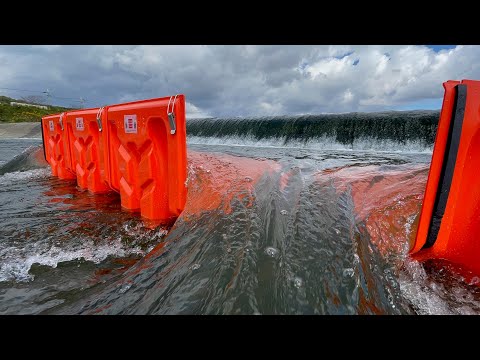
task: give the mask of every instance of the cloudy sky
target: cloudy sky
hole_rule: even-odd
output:
[[[327,45],[262,46],[218,45],[194,46],[183,45],[153,46],[81,46],[77,45],[47,46],[0,46],[0,94],[16,98],[45,95],[41,92],[48,90],[51,96],[48,101],[53,104],[80,107],[82,97],[86,108],[182,93],[187,98],[187,117],[221,116],[249,116],[335,112],[421,109],[440,109],[443,93],[442,82],[451,79],[480,79],[480,46],[373,45],[369,46]]]

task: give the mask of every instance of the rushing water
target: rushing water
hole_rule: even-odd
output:
[[[354,114],[362,123],[323,124],[330,132],[309,129],[298,119],[291,119],[289,140],[283,131],[266,130],[261,137],[251,131],[252,126],[261,127],[249,118],[251,127],[239,128],[240,120],[190,120],[188,124],[188,196],[185,210],[171,229],[154,228],[136,214],[121,210],[118,194],[93,195],[76,187],[75,181],[60,180],[50,175],[50,169],[42,159],[41,140],[0,140],[0,236],[0,314],[383,314],[480,314],[480,292],[475,284],[466,284],[452,264],[436,261],[421,263],[407,258],[408,247],[413,238],[427,177],[436,123],[428,123],[423,112],[418,116],[406,116],[404,122],[418,121],[423,130],[414,131],[395,117],[390,123],[372,123],[376,130],[369,137],[366,115]],[[272,120],[286,125],[286,119],[258,119],[266,128]],[[335,134],[350,132],[353,137],[344,141]],[[199,123],[210,132],[200,133]]]

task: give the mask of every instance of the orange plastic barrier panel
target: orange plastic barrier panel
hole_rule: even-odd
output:
[[[186,140],[185,99],[183,94],[176,96],[140,101],[110,106],[107,109],[106,133],[108,137],[108,143],[109,171],[107,175],[107,181],[111,188],[120,192],[122,207],[140,212],[143,217],[170,223],[183,211],[186,199],[186,178],[187,174],[186,159]]]
[[[45,154],[45,158],[50,165],[52,170],[52,175],[57,176],[62,179],[75,179],[76,175],[72,170],[70,151],[68,143],[68,135],[65,130],[64,113],[61,114],[51,115],[42,118],[42,131]]]
[[[442,169],[443,162],[451,125],[452,111],[454,106],[456,94],[456,85],[461,83],[458,81],[448,81],[442,84],[445,90],[443,102],[437,129],[435,142],[426,189],[424,196],[415,243],[411,250],[412,254],[422,249],[426,242],[430,226],[439,181]]]
[[[68,134],[72,168],[76,172],[78,186],[94,193],[98,193],[107,192],[111,190],[105,180],[106,176],[108,156],[107,155],[105,141],[106,137],[102,131],[102,114],[105,108],[95,108],[68,112],[64,117],[65,129]]]
[[[444,83],[445,93],[425,195],[422,207],[416,239],[411,251],[415,257],[423,259],[430,258],[442,258],[458,264],[480,276],[480,242],[477,238],[480,231],[480,187],[479,180],[480,158],[480,81],[464,80],[460,81],[449,81]]]

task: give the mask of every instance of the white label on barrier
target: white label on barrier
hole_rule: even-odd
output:
[[[50,120],[49,123],[49,129],[50,131],[54,131],[54,124],[53,120]]]
[[[82,131],[84,130],[84,122],[82,117],[78,117],[80,118],[76,118],[76,129]]]
[[[124,115],[124,125],[125,133],[137,133],[137,115],[135,114],[133,115]]]

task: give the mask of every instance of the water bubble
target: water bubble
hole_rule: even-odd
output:
[[[303,280],[299,277],[295,277],[293,281],[296,288],[300,288],[303,284]]]
[[[354,270],[351,268],[346,268],[345,270],[344,268],[343,275],[345,277],[353,277],[354,273]]]
[[[229,247],[226,249],[227,253],[231,253],[231,251],[232,251],[230,247]]]
[[[340,230],[335,228],[334,229],[335,232],[338,236],[340,234]]]
[[[469,283],[471,285],[476,285],[480,284],[480,278],[475,276],[475,277],[472,278]]]
[[[245,177],[245,181],[250,182],[254,181],[253,180],[251,177],[247,176]]]
[[[355,265],[355,266],[359,264],[360,263],[360,259],[358,255],[356,254],[354,254],[353,257],[354,257],[353,261],[353,265]]]
[[[287,215],[288,214],[287,210],[282,210],[279,212],[283,215]]]
[[[275,257],[278,253],[278,249],[277,249],[273,247],[267,247],[265,250],[265,252],[268,256],[273,257]]]
[[[465,305],[461,307],[457,310],[459,314],[464,315],[476,315],[476,312],[472,309]]]
[[[129,290],[131,288],[132,284],[125,284],[120,288],[119,292],[122,294]]]
[[[387,299],[390,304],[393,305],[394,305],[393,302],[393,297],[389,292],[387,295]]]
[[[190,266],[190,270],[194,271],[199,269],[200,268],[200,264],[196,263]]]
[[[206,169],[206,173],[210,173],[212,172],[208,169],[207,171]]]

